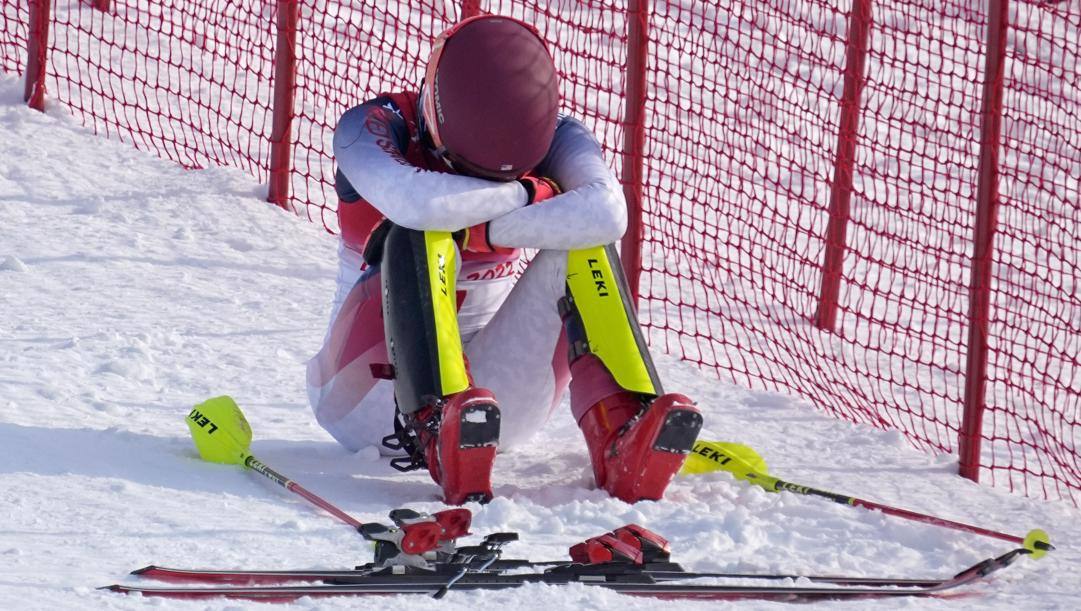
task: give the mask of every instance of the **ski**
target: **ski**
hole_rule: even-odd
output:
[[[177,583],[261,584],[266,585],[293,582],[313,582],[366,574],[361,570],[232,570],[184,569],[150,565],[131,572],[132,575],[164,582]]]
[[[351,569],[241,570],[187,569],[151,565],[132,571],[131,575],[168,583],[190,583],[253,584],[270,585],[294,582],[336,582],[353,578],[369,576],[386,568],[375,563],[370,563]],[[523,569],[572,565],[572,561],[553,561],[539,562],[511,559],[496,561],[486,570],[497,573],[514,569]],[[683,570],[673,563],[663,563],[665,571],[670,572]],[[479,567],[480,563],[472,563],[469,568]],[[458,572],[458,568],[451,572]]]
[[[114,585],[103,588],[114,592],[177,598],[203,598],[222,597],[271,602],[289,601],[305,597],[416,594],[442,597],[450,590],[494,590],[520,587],[529,584],[556,586],[575,584],[606,588],[623,594],[668,599],[701,599],[714,600],[747,599],[799,601],[907,596],[936,596],[980,579],[1007,566],[1032,550],[1020,548],[974,565],[947,579],[913,579],[733,573],[689,572],[670,560],[669,542],[657,534],[633,523],[570,547],[570,560],[538,562],[500,558],[504,546],[518,539],[517,533],[491,533],[478,545],[458,547],[455,540],[466,533],[459,529],[453,537],[444,537],[438,549],[420,554],[404,553],[391,542],[380,541],[375,561],[349,570],[254,571],[189,569],[149,566],[132,572],[143,578],[205,587],[146,587]],[[701,584],[702,579],[805,582],[781,585]]]
[[[626,595],[672,599],[726,600],[747,599],[799,602],[908,596],[938,596],[979,580],[1011,564],[1029,550],[1015,549],[996,558],[988,559],[936,584],[904,587],[867,585],[815,587],[795,585],[763,586],[729,585],[702,585],[657,581],[645,572],[596,571],[584,566],[558,567],[543,572],[512,575],[487,572],[460,572],[448,579],[447,572],[423,575],[386,573],[352,578],[354,582],[308,585],[239,587],[235,586],[146,588],[121,585],[106,586],[105,590],[122,593],[185,599],[225,598],[269,602],[286,602],[306,597],[412,594],[440,595],[451,582],[455,591],[508,589],[534,583],[556,586],[573,584],[602,588]]]
[[[411,575],[414,579],[445,580],[460,574],[498,574],[518,570],[547,571],[551,573],[588,575],[593,578],[602,575],[630,576],[639,575],[653,582],[665,582],[708,578],[770,581],[803,580],[812,583],[844,586],[935,587],[950,579],[916,579],[804,575],[795,574],[701,573],[688,572],[680,565],[671,561],[668,543],[663,537],[638,525],[628,524],[610,533],[591,538],[570,548],[570,560],[540,561],[499,558],[503,546],[517,539],[516,533],[497,533],[486,536],[481,545],[456,549],[452,540],[445,542],[437,551],[419,556],[398,553],[391,544],[385,547],[390,553],[377,554],[377,561],[346,570],[221,570],[172,568],[151,565],[132,572],[136,576],[170,583],[252,585],[282,585],[298,582],[322,582],[340,585],[361,582],[372,583],[372,577]],[[455,538],[463,533],[458,529]]]
[[[257,585],[278,585],[296,582],[315,582],[348,583],[350,579],[368,577],[381,568],[369,563],[350,570],[225,570],[172,568],[152,565],[132,571],[132,575],[167,583]],[[758,580],[766,581],[801,580],[815,583],[848,586],[933,587],[950,580],[950,578],[929,578],[923,579],[785,574],[685,572],[680,565],[673,563],[649,563],[636,568],[658,582],[708,578]],[[524,560],[509,559],[496,561],[487,569],[495,573],[511,570],[575,566],[571,561],[547,561],[539,562]]]

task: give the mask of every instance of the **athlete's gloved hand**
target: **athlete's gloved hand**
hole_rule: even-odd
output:
[[[456,233],[455,236],[462,252],[506,254],[512,253],[515,249],[507,247],[499,247],[491,244],[488,237],[488,221],[462,230]]]
[[[488,235],[489,222],[485,222],[465,229],[455,235],[463,252],[508,254],[515,250],[512,248],[495,246],[490,241]],[[554,180],[544,177],[525,176],[517,180],[526,190],[528,198],[527,205],[538,203],[561,193],[560,187]]]
[[[529,205],[543,201],[561,193],[559,185],[553,180],[546,177],[524,176],[517,181],[524,186],[528,196],[527,206]]]

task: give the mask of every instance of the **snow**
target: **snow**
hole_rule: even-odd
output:
[[[95,586],[136,581],[125,573],[146,564],[249,568],[342,568],[370,560],[370,546],[333,519],[250,472],[198,460],[183,420],[193,404],[225,392],[235,397],[254,428],[256,456],[362,520],[381,520],[394,506],[439,511],[438,490],[423,473],[398,474],[371,447],[351,455],[319,428],[306,405],[303,364],[321,342],[335,283],[335,237],[262,202],[263,189],[237,170],[189,171],[118,143],[93,136],[53,107],[44,116],[21,105],[21,82],[0,76],[0,327],[0,608],[249,608],[251,603],[161,601],[97,592]],[[676,560],[693,570],[807,572],[863,575],[942,576],[1008,549],[1009,544],[795,495],[770,494],[720,473],[676,478],[665,501],[628,505],[594,489],[583,444],[565,405],[528,449],[499,456],[494,477],[497,499],[485,506],[473,505],[475,534],[514,529],[523,537],[508,549],[508,557],[563,558],[570,544],[632,521],[653,529],[670,539]],[[1016,534],[1043,526],[1060,549],[1039,562],[1025,559],[990,582],[969,588],[976,596],[946,601],[903,599],[831,606],[854,608],[1074,608],[1081,589],[1078,509],[1064,503],[1025,498],[960,479],[954,457],[917,452],[900,435],[827,418],[794,398],[724,386],[671,357],[656,355],[665,386],[697,398],[706,415],[705,438],[744,442],[764,455],[773,473],[785,479]],[[657,603],[579,587],[535,588],[484,593],[451,592],[445,607],[653,608]],[[346,608],[367,604],[346,598],[297,602],[295,608]],[[377,604],[390,609],[429,603],[415,598],[387,598]],[[788,607],[757,602],[727,605],[755,609]],[[703,603],[664,603],[674,608],[707,608]]]

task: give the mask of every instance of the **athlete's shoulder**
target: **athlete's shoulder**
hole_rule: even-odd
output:
[[[414,124],[412,106],[415,102],[416,96],[407,92],[399,93],[381,94],[346,111],[339,120],[334,135],[334,145],[336,154],[340,154],[345,150],[365,141],[373,143],[386,150],[396,149],[398,154],[404,155],[415,129]]]
[[[597,139],[591,130],[579,119],[571,115],[559,114],[554,135],[547,156],[536,169],[542,173],[550,174],[558,166],[564,164],[578,164],[583,154],[592,157],[601,156],[600,147]]]
[[[572,115],[561,113],[557,116],[556,130],[566,126],[577,126],[585,128],[585,126],[580,119]]]
[[[558,118],[551,148],[549,149],[554,149],[571,142],[583,140],[596,142],[596,138],[592,131],[578,118],[570,115],[560,114]]]
[[[377,101],[384,107],[406,120],[411,122],[411,118],[415,113],[418,106],[419,93],[412,91],[403,91],[401,92],[386,92],[379,95],[372,101]]]
[[[399,92],[397,93],[382,93],[347,110],[342,116],[339,123],[348,119],[353,120],[361,116],[366,116],[374,112],[389,113],[388,118],[392,120],[397,119],[407,121],[407,114],[411,114],[411,107],[416,105],[417,94],[412,92]]]

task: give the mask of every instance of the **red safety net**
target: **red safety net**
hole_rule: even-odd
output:
[[[96,10],[88,2],[54,3],[48,57],[47,97],[62,104],[94,130],[148,150],[192,169],[221,164],[241,168],[261,180],[266,180],[271,83],[274,53],[273,3],[253,1],[223,3],[205,2],[149,3],[136,0],[113,0],[109,11]]]
[[[25,2],[13,2],[5,0],[0,2],[0,72],[11,74],[21,74],[25,68],[27,47],[27,32],[29,20],[28,8]]]
[[[963,418],[969,322],[969,283],[981,148],[981,106],[988,20],[986,6],[964,0],[874,2],[853,173],[851,208],[835,332],[814,326],[833,185],[849,27],[849,3],[773,0],[765,2],[659,3],[654,7],[647,186],[641,315],[658,344],[739,384],[797,394],[841,418],[899,430],[917,445],[954,452]],[[1076,438],[1081,431],[1081,322],[1078,185],[1081,166],[1078,72],[1078,5],[1014,3],[1008,46],[999,225],[991,299],[990,358],[980,466],[1013,489],[1075,500],[1081,487]]]
[[[955,452],[964,414],[970,274],[981,150],[981,106],[987,48],[988,3],[953,0],[873,0],[858,130],[845,137],[842,122],[853,0],[719,0],[715,2],[650,2],[640,314],[651,343],[741,385],[798,395],[845,420],[900,430],[918,446]],[[1081,485],[1076,439],[1081,427],[1081,326],[1079,220],[1081,165],[1078,67],[1081,4],[1012,1],[1006,50],[996,248],[992,284],[981,467],[994,481],[1025,492],[1077,500]],[[105,12],[85,2],[54,3],[46,94],[95,129],[193,168],[217,164],[241,168],[262,181],[268,180],[278,2],[172,3],[114,0]],[[460,16],[458,1],[411,2],[300,0],[299,7],[291,185],[292,201],[302,215],[336,232],[331,136],[342,111],[382,91],[412,89],[419,82],[432,37]],[[559,68],[565,110],[592,127],[619,172],[625,132],[629,6],[625,0],[489,1],[479,8],[532,22],[550,43]],[[845,182],[836,170],[839,137],[853,144],[850,210],[834,331],[815,327],[833,188]],[[0,70],[20,73],[25,62],[28,15],[23,0],[0,0]]]
[[[1006,48],[999,191],[1001,195],[994,272],[983,452],[980,465],[991,472],[993,482],[1040,495],[1080,498],[1081,474],[1077,443],[1081,438],[1081,67],[1081,3],[1071,1],[1054,3],[1016,3],[1011,7],[1008,43]]]

